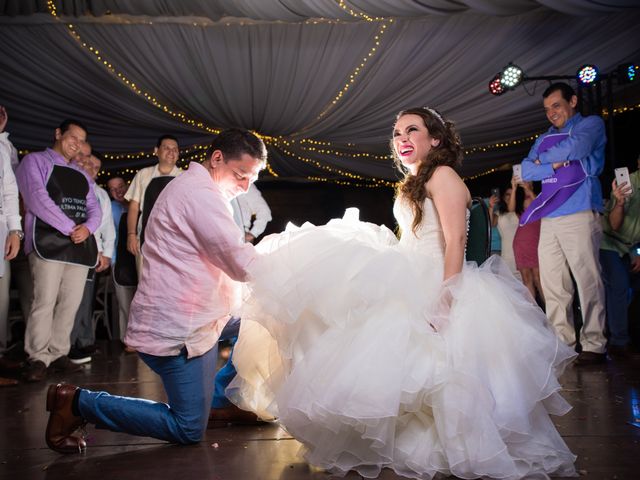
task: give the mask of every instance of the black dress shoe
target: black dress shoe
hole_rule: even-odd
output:
[[[43,361],[36,360],[29,363],[25,372],[24,377],[27,382],[37,382],[41,381],[45,379],[47,374],[47,368]]]
[[[211,408],[208,423],[208,428],[217,428],[232,425],[261,425],[266,423],[260,419],[255,413],[243,410],[234,405],[228,407],[218,408]]]
[[[78,387],[66,384],[58,384],[56,385],[50,385],[47,394],[46,409],[50,414],[46,429],[45,438],[47,445],[53,450],[63,454],[74,453],[82,453],[86,448],[86,441],[80,436],[71,435],[86,423],[82,418],[73,414],[72,406]]]
[[[60,357],[54,361],[50,365],[50,369],[57,372],[70,373],[77,372],[83,370],[83,366],[71,362],[67,355],[65,355]]]
[[[575,364],[581,366],[594,365],[606,363],[607,357],[605,353],[599,353],[586,351],[582,351],[578,356]]]

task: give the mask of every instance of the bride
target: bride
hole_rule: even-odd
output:
[[[360,222],[353,210],[323,226],[303,225],[266,238],[257,247],[264,254],[253,264],[252,279],[234,359],[239,374],[226,392],[237,404],[266,418],[277,418],[280,424],[301,443],[308,463],[341,475],[353,469],[364,477],[375,478],[384,467],[409,478],[430,479],[439,474],[466,478],[546,478],[550,475],[575,476],[574,457],[554,427],[549,414],[562,415],[571,408],[559,394],[558,376],[575,355],[549,328],[544,314],[498,256],[479,266],[464,261],[470,194],[455,170],[461,160],[462,148],[454,126],[431,107],[409,109],[398,114],[391,143],[396,163],[407,174],[399,187],[393,211],[403,232],[399,241],[386,227]]]

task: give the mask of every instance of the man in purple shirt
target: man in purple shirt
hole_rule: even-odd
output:
[[[26,324],[25,339],[25,350],[30,360],[24,379],[31,382],[41,381],[46,377],[47,367],[65,371],[74,371],[80,367],[69,363],[70,336],[76,312],[81,301],[88,269],[97,262],[97,248],[92,234],[101,223],[101,210],[93,190],[92,183],[86,173],[70,162],[87,139],[87,129],[77,120],[65,120],[55,131],[55,142],[52,148],[26,155],[17,169],[16,178],[24,202],[25,212],[25,250],[33,277],[34,297]]]
[[[578,99],[571,85],[560,82],[550,85],[543,93],[543,104],[547,118],[552,126],[536,140],[528,155],[522,162],[522,178],[527,181],[542,180],[543,190],[538,201],[544,197],[546,181],[564,186],[566,197],[558,190],[557,194],[560,200],[556,206],[550,197],[546,208],[541,208],[542,216],[538,248],[540,276],[546,304],[545,311],[558,336],[569,346],[580,344],[581,352],[576,360],[576,365],[590,365],[606,362],[605,311],[605,296],[599,259],[599,250],[602,237],[601,213],[603,209],[602,193],[599,177],[604,167],[606,138],[604,122],[601,117],[594,115],[583,117],[577,110]],[[577,339],[573,317],[574,281],[576,286],[583,323]],[[576,169],[583,175],[575,177],[566,169]]]
[[[131,306],[125,342],[137,351],[141,359],[161,377],[168,399],[168,404],[92,391],[65,384],[50,385],[47,396],[47,410],[51,412],[45,438],[50,448],[61,453],[78,453],[86,447],[84,439],[72,433],[86,422],[114,431],[152,437],[180,444],[188,444],[200,441],[206,429],[213,394],[218,341],[225,336],[223,331],[240,298],[239,283],[248,279],[248,268],[256,255],[253,245],[245,242],[233,219],[230,200],[249,188],[266,162],[266,148],[259,138],[246,130],[230,129],[222,132],[214,139],[203,164],[192,162],[186,172],[172,180],[157,198],[145,232],[143,274]]]

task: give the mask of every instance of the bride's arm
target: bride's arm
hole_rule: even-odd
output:
[[[444,280],[448,279],[462,270],[467,232],[466,212],[470,201],[470,194],[465,184],[455,171],[449,167],[444,166],[437,168],[427,185],[427,191],[433,201],[438,213],[443,232],[445,244],[444,263]]]

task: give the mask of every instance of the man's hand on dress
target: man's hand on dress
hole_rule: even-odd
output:
[[[79,244],[85,241],[91,234],[88,228],[84,224],[80,224],[75,226],[71,232],[70,237],[73,243]]]
[[[632,273],[639,273],[640,271],[640,257],[633,257],[631,261],[630,269]]]

